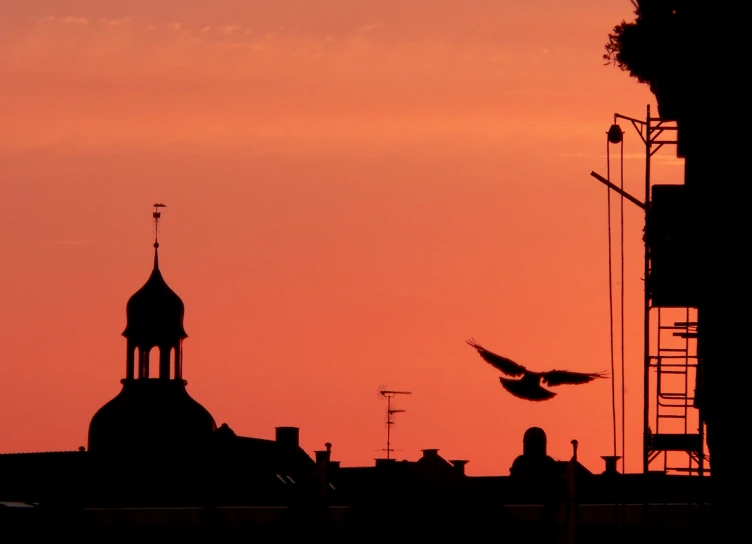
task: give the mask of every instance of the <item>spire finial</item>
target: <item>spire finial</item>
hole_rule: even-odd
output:
[[[167,206],[161,203],[155,203],[154,206],[153,218],[154,220],[155,236],[154,249],[155,247],[154,268],[156,270],[158,270],[158,251],[159,245],[158,241],[159,227],[159,221],[161,217],[161,213],[158,209]]]

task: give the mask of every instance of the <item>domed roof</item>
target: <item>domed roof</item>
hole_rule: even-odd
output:
[[[188,337],[183,327],[184,309],[184,304],[182,300],[166,283],[159,269],[158,260],[158,248],[159,244],[155,243],[154,268],[148,280],[129,300],[126,307],[127,325],[123,335],[138,345],[148,347],[173,343]]]
[[[547,437],[545,432],[542,428],[538,427],[529,427],[525,432],[523,438],[523,443],[547,443]]]
[[[214,419],[208,411],[188,394],[183,380],[146,379],[142,380],[124,380],[121,392],[98,411],[91,420],[89,431],[89,450],[95,453],[120,453],[132,451],[152,452],[176,450],[195,447],[209,439],[217,428]]]
[[[547,451],[547,439],[545,431],[541,428],[537,427],[530,427],[525,432],[523,438],[523,451],[525,455],[545,456]]]

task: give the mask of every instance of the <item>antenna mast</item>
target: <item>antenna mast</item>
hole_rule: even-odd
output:
[[[387,443],[386,447],[387,459],[391,459],[390,455],[393,450],[391,448],[391,426],[395,424],[394,414],[406,412],[406,410],[394,408],[392,406],[392,398],[398,395],[409,395],[413,393],[406,391],[397,391],[382,389],[378,392],[381,396],[387,399],[387,416],[386,420],[387,430]]]

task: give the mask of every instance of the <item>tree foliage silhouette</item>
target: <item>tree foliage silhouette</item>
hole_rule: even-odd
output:
[[[627,72],[641,83],[647,83],[657,98],[660,116],[665,119],[675,120],[682,108],[682,89],[686,75],[686,68],[691,56],[688,46],[686,26],[677,0],[632,0],[636,17],[632,22],[623,21],[614,27],[605,46],[604,60]]]

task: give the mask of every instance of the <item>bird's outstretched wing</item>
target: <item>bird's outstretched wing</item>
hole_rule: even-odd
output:
[[[549,400],[557,395],[556,394],[541,387],[537,380],[528,380],[524,379],[518,380],[513,380],[501,377],[499,379],[502,387],[514,396],[523,400],[536,401],[542,401]]]
[[[506,375],[513,377],[517,377],[521,376],[527,372],[526,368],[518,364],[507,358],[491,352],[487,350],[478,344],[472,339],[467,340],[467,342],[471,347],[475,348],[483,359]]]
[[[553,370],[541,374],[543,383],[549,386],[585,384],[599,378],[606,378],[609,376],[604,373],[582,373],[557,370]]]

